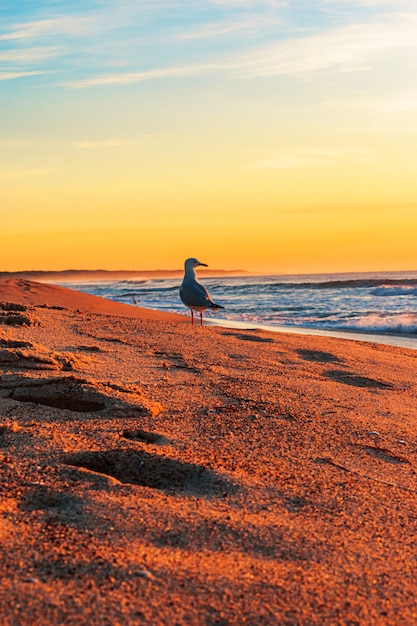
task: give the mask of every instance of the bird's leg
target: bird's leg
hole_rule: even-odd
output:
[[[202,328],[203,324],[203,314],[204,313],[200,312],[200,325]]]
[[[193,309],[190,309],[191,313],[191,320],[193,326],[194,324],[194,316]]]

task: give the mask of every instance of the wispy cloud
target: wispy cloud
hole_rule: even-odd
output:
[[[21,78],[25,77],[34,76],[46,73],[47,72],[41,71],[12,71],[8,72],[0,72],[0,81],[12,80]]]
[[[263,159],[259,159],[248,164],[248,169],[292,169],[326,165],[327,166],[337,165],[342,162],[351,162],[362,163],[369,162],[374,154],[371,150],[359,148],[355,149],[347,149],[333,148],[330,147],[326,148],[315,148],[289,151],[272,156]]]
[[[176,36],[176,41],[186,41],[210,39],[217,39],[231,34],[242,35],[255,34],[257,39],[265,32],[270,33],[272,29],[276,29],[283,25],[284,21],[279,11],[271,15],[268,11],[267,15],[252,15],[248,18],[244,19],[235,17],[234,19],[229,18],[220,22],[204,24],[195,26],[189,30]]]
[[[196,75],[208,72],[220,67],[213,64],[197,64],[187,66],[169,67],[137,72],[123,72],[111,74],[74,81],[67,82],[66,86],[74,89],[87,87],[113,85],[125,85],[164,78],[177,77],[184,77]]]
[[[57,56],[60,50],[56,47],[33,47],[31,48],[22,48],[0,52],[0,62],[23,63],[35,63]]]
[[[165,78],[198,76],[213,72],[233,74],[237,77],[248,78],[289,75],[295,76],[317,72],[359,72],[368,71],[388,53],[417,50],[417,40],[415,36],[417,21],[415,14],[397,19],[370,24],[356,24],[329,30],[312,35],[283,40],[277,43],[254,47],[243,52],[218,55],[210,61],[169,66],[136,71],[110,73],[66,82],[66,86],[73,88],[81,88],[105,85],[124,85]],[[190,36],[200,37],[205,31],[196,32]],[[209,36],[210,28],[205,33]]]
[[[103,86],[119,86],[155,80],[203,76],[211,73],[248,79],[261,77],[309,75],[320,72],[369,72],[387,53],[417,52],[417,18],[414,10],[400,12],[392,0],[316,0],[311,7],[312,18],[301,27],[295,24],[291,2],[278,0],[202,0],[203,10],[189,11],[184,0],[135,3],[131,2],[117,3],[109,0],[87,14],[66,15],[12,24],[0,29],[0,43],[11,46],[19,46],[29,40],[32,48],[7,50],[1,54],[0,59],[9,63],[27,63],[26,67],[9,67],[10,73],[3,71],[2,80],[32,75],[33,63],[37,61],[40,74],[52,68],[45,62],[55,56],[64,60],[58,70],[63,77],[60,84],[73,89]],[[328,8],[347,8],[356,2],[373,8],[361,15],[362,23],[356,23],[358,11],[351,12],[349,25],[332,28],[321,18]],[[186,30],[178,15],[188,15]],[[400,6],[407,6],[411,0],[400,0]],[[171,14],[176,16],[171,25],[168,18]],[[165,19],[159,19],[163,7]],[[159,59],[153,67],[151,59]],[[285,19],[285,28],[278,26]],[[308,8],[299,13],[308,13]]]
[[[321,0],[321,6],[350,7],[356,5],[361,8],[368,7],[382,7],[390,9],[396,12],[401,9],[408,8],[415,8],[415,0]]]
[[[41,20],[17,24],[11,27],[8,32],[0,35],[0,41],[6,41],[37,38],[41,36],[52,35],[72,35],[81,36],[87,34],[94,23],[92,17],[82,17],[64,16],[51,19]]]
[[[224,36],[236,31],[241,30],[249,24],[240,22],[241,23],[234,23],[226,25],[224,24],[211,24],[193,32],[182,33],[176,37],[180,41],[184,41],[196,39],[211,39]]]
[[[221,5],[229,7],[233,7],[244,8],[264,6],[276,8],[286,6],[289,4],[289,1],[281,0],[210,0],[214,4]]]
[[[294,75],[309,72],[332,69],[338,71],[362,71],[370,67],[379,55],[395,50],[406,49],[417,50],[416,25],[416,20],[414,15],[412,20],[402,21],[394,23],[383,22],[376,24],[366,24],[352,25],[311,36],[299,38],[269,46],[259,50],[241,60],[240,69],[246,76],[261,76],[290,74]]]

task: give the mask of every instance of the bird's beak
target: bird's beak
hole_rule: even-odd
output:
[[[208,265],[204,263],[200,262],[199,261],[199,266],[209,267],[208,266]]]

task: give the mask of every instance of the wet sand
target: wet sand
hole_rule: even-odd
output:
[[[215,327],[191,328],[188,318],[149,311],[26,280],[4,280],[0,282],[0,450],[1,624],[10,625],[98,624],[276,625],[417,624],[415,585],[417,503],[416,350],[333,338]]]

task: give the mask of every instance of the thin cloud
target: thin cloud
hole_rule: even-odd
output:
[[[370,150],[358,148],[351,150],[343,150],[335,148],[310,148],[312,149],[297,150],[258,160],[248,164],[247,168],[252,170],[267,169],[296,169],[300,168],[320,166],[324,165],[329,166],[336,165],[342,162],[353,162],[362,163],[369,162],[374,152]]]
[[[362,71],[372,66],[372,62],[380,55],[393,50],[410,49],[415,50],[417,46],[417,39],[415,35],[416,22],[415,17],[412,22],[386,23],[353,25],[332,30],[328,32],[284,42],[256,51],[241,62],[240,69],[237,63],[237,68],[248,77],[290,74],[294,75],[322,70],[345,71]]]
[[[7,31],[0,35],[0,41],[18,41],[24,39],[33,39],[41,37],[62,35],[72,37],[83,37],[95,33],[103,33],[110,30],[116,30],[135,23],[136,18],[151,10],[155,11],[155,15],[159,16],[162,9],[171,7],[172,3],[165,4],[159,1],[157,8],[154,3],[142,2],[138,4],[129,2],[122,3],[118,2],[111,2],[101,5],[94,11],[89,10],[88,16],[80,14],[63,15],[47,19],[42,19],[16,23],[7,27]]]
[[[267,16],[259,16],[254,15],[249,19],[238,19],[228,22],[222,22],[207,24],[193,31],[182,33],[176,37],[176,41],[185,41],[205,39],[216,39],[232,33],[253,32],[258,38],[262,31],[270,31],[272,27],[277,27],[283,24],[283,18],[276,14],[272,15],[268,14]]]
[[[190,32],[175,35],[174,28],[165,24],[163,30],[166,54],[169,59],[170,44],[176,46],[172,65],[160,58],[160,67],[133,68],[137,58],[153,58],[153,51],[146,48],[152,42],[140,39],[141,27],[137,28],[139,40],[128,47],[116,45],[125,27],[130,28],[136,23],[135,18],[147,10],[158,24],[158,13],[154,4],[144,2],[138,7],[135,2],[123,4],[117,12],[115,2],[106,3],[101,10],[87,16],[70,15],[12,25],[0,37],[0,41],[18,45],[24,40],[40,38],[40,44],[51,38],[69,37],[80,38],[78,54],[84,54],[87,61],[80,76],[79,65],[74,66],[76,54],[73,46],[59,47],[34,46],[26,51],[14,50],[3,53],[0,60],[18,63],[27,63],[26,71],[6,73],[3,67],[2,80],[33,74],[29,64],[44,61],[54,56],[71,57],[68,64],[62,64],[60,72],[74,72],[61,85],[74,89],[102,86],[126,85],[155,80],[201,76],[214,72],[247,79],[274,76],[298,76],[320,72],[369,72],[384,54],[405,51],[415,52],[417,47],[415,10],[406,14],[394,13],[388,18],[384,11],[385,21],[354,24],[304,36],[295,36],[289,21],[282,40],[283,30],[275,28],[285,14],[276,8],[289,7],[291,3],[271,0],[205,0],[204,7],[222,6],[228,17],[223,21],[214,21],[208,24],[197,20],[190,28]],[[275,43],[250,47],[251,37],[234,39],[232,34],[251,29],[258,34],[261,26],[270,41],[273,34]],[[203,46],[198,50],[198,40],[221,38],[227,41],[226,51],[217,46]],[[338,6],[347,8],[349,4],[341,0],[318,0],[316,8]],[[177,1],[162,3],[168,16],[171,9],[186,10],[186,3]],[[364,0],[370,6],[383,4],[394,11],[395,6],[392,1]],[[116,68],[119,64],[120,68],[98,74],[94,67]],[[197,41],[196,47],[185,45],[183,50],[178,42]],[[100,41],[93,44],[89,36],[100,32]],[[115,30],[110,38],[101,37],[108,30]],[[243,9],[247,10],[242,20]]]
[[[33,47],[31,48],[24,48],[0,52],[0,61],[4,62],[23,63],[34,63],[57,56],[60,50],[56,47]]]
[[[131,72],[112,74],[84,79],[76,81],[67,82],[65,86],[75,89],[98,86],[121,85],[125,85],[164,78],[194,76],[218,68],[219,66],[207,64],[202,64],[198,65],[193,65],[173,67],[169,67],[138,72]]]
[[[337,72],[361,72],[370,70],[383,55],[394,52],[409,51],[415,52],[417,48],[416,27],[416,19],[414,15],[406,18],[373,24],[351,25],[327,31],[319,34],[287,40],[271,45],[256,48],[241,54],[225,56],[211,62],[162,67],[134,72],[117,72],[68,82],[64,85],[71,88],[81,88],[110,85],[124,85],[166,78],[200,76],[214,71],[232,74],[241,78],[251,78],[288,75],[296,76],[326,71]]]
[[[219,37],[241,30],[247,26],[247,23],[235,23],[227,26],[219,24],[215,24],[207,26],[200,30],[193,32],[180,34],[177,38],[179,41],[183,41],[197,39],[209,39]]]
[[[276,8],[277,7],[281,7],[288,6],[289,2],[282,0],[211,0],[212,4],[225,6],[230,7],[244,8],[264,6]]]
[[[9,72],[0,72],[0,81],[12,80],[21,78],[26,77],[44,74],[47,72],[41,71],[11,71]]]
[[[325,7],[330,6],[343,7],[349,7],[349,8],[353,5],[357,5],[362,8],[365,7],[387,7],[397,12],[399,8],[415,8],[415,0],[350,0],[346,1],[340,0],[322,0],[321,5]]]
[[[47,35],[70,35],[83,36],[89,32],[93,24],[93,19],[89,17],[79,17],[66,16],[44,20],[40,20],[24,23],[20,23],[15,25],[11,28],[10,32],[0,35],[0,41],[6,41],[26,39],[31,39]]]

